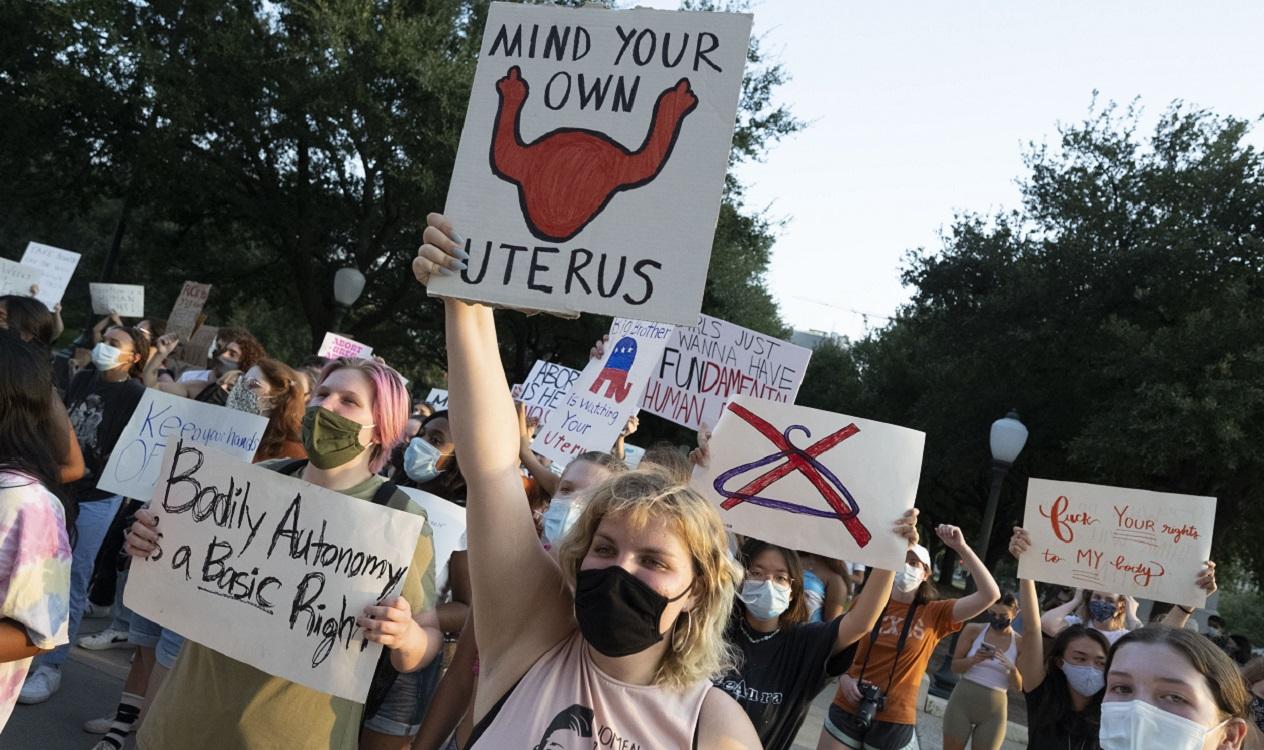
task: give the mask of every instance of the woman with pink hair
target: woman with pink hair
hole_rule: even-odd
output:
[[[158,748],[291,747],[356,748],[364,705],[319,692],[266,673],[189,641],[154,699],[137,737],[137,748]],[[410,405],[402,377],[387,365],[369,360],[339,359],[324,367],[302,422],[302,441],[309,459],[272,461],[258,464],[343,494],[404,511],[409,507],[407,496],[377,474],[403,436]],[[412,673],[432,662],[443,643],[435,614],[434,551],[428,524],[416,546],[401,596],[367,608],[357,622],[367,638],[388,648],[393,669]],[[158,537],[152,513],[139,511],[125,547],[132,556],[145,557],[156,549]]]

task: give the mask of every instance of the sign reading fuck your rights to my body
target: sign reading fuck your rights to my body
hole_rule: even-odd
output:
[[[400,594],[425,518],[354,498],[224,456],[215,451],[173,441],[162,458],[162,477],[147,508],[159,518],[160,548],[146,560],[133,560],[124,602],[130,608],[200,644],[269,673],[348,700],[364,702],[382,646],[366,641],[355,621],[367,606]]]
[[[491,4],[445,211],[463,238],[470,260],[460,277],[433,277],[428,287],[432,294],[563,313],[594,312],[660,322],[692,324],[697,322],[730,151],[752,19],[744,14],[581,8],[497,2]]]

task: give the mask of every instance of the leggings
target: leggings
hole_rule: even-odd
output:
[[[973,737],[970,747],[976,750],[1000,750],[1005,737],[1007,721],[1007,692],[987,687],[966,679],[960,679],[953,691],[944,714],[943,729],[945,738],[952,738],[964,743]]]

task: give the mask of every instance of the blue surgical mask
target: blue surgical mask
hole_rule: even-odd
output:
[[[576,503],[572,496],[558,494],[552,499],[547,509],[542,516],[542,539],[552,545],[557,545],[582,514],[586,504]]]
[[[1117,605],[1109,602],[1098,600],[1093,600],[1088,603],[1088,611],[1093,622],[1104,622],[1110,620],[1115,616],[1117,609]]]
[[[748,580],[743,583],[739,597],[751,615],[760,620],[770,620],[780,617],[788,608],[792,590],[788,587],[778,585],[770,580],[764,581]]]
[[[416,437],[411,439],[409,444],[404,454],[403,467],[406,474],[413,481],[423,483],[431,480],[438,476],[440,472],[437,465],[439,459],[442,455],[438,448],[423,438]]]

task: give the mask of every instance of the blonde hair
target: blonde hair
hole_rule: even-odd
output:
[[[694,581],[690,590],[697,604],[689,613],[682,612],[665,637],[670,645],[655,675],[653,684],[679,690],[703,680],[711,680],[736,666],[736,653],[724,636],[733,607],[741,570],[729,555],[723,525],[715,508],[693,489],[654,468],[620,473],[591,489],[586,510],[559,544],[558,555],[564,582],[573,592],[580,566],[604,517],[623,516],[635,527],[641,528],[651,519],[662,521],[680,538],[692,557]]]

